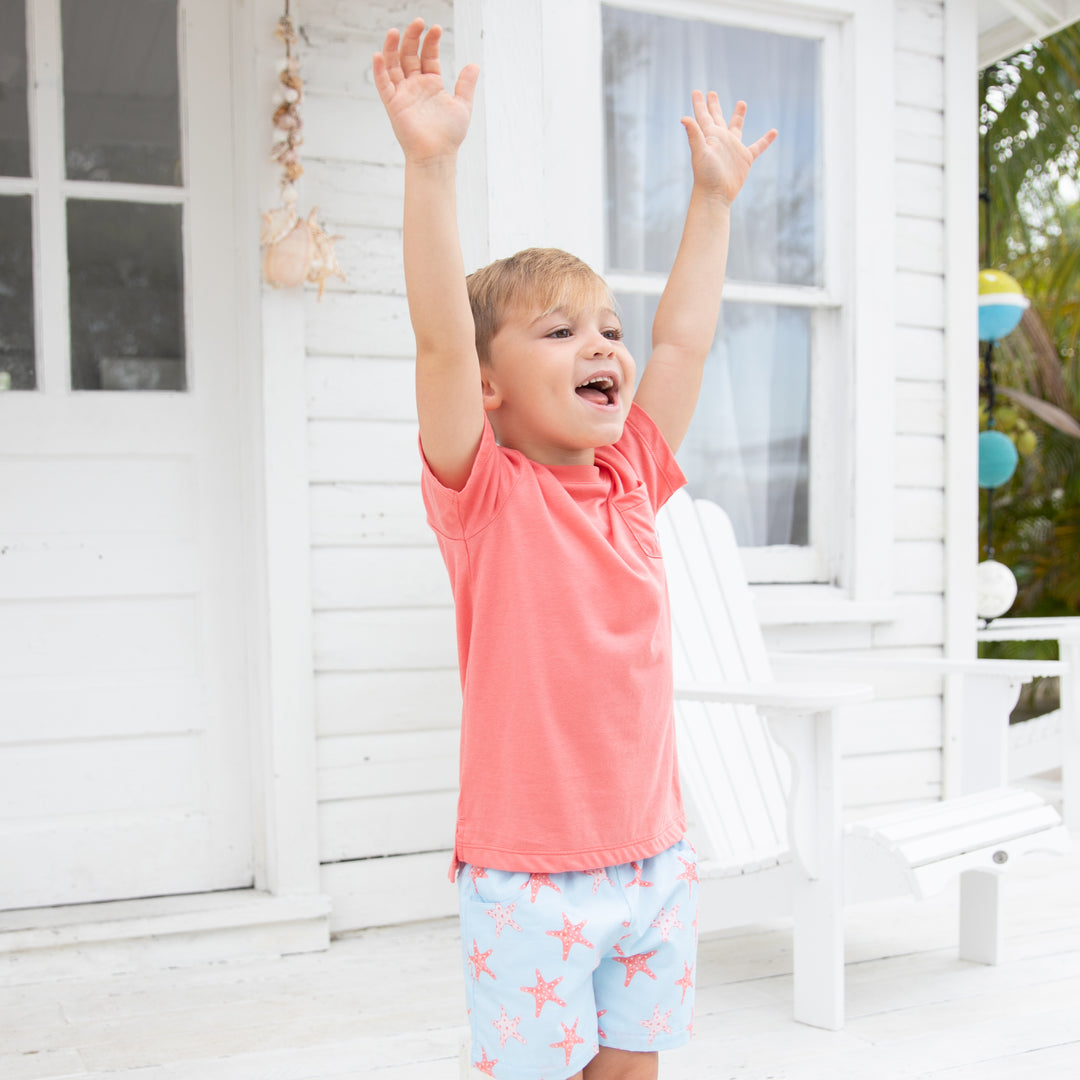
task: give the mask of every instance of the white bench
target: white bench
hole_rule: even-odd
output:
[[[960,948],[964,958],[996,963],[1000,957],[1000,873],[1012,860],[1030,851],[1064,851],[1070,840],[1055,811],[1035,796],[994,785],[988,791],[845,827],[842,817],[835,710],[865,701],[872,693],[867,685],[776,682],[773,675],[730,523],[719,507],[679,492],[660,513],[659,524],[672,601],[680,764],[692,835],[702,860],[703,896],[700,929],[746,925],[786,914],[794,918],[794,1018],[819,1027],[840,1028],[844,1017],[843,911],[846,883],[860,895],[908,889],[918,897],[957,875],[961,875]],[[990,741],[1004,749],[1004,724],[1021,682],[1060,666],[1001,661],[961,663],[938,663],[943,674],[987,674],[990,689],[967,695],[975,720],[1002,732]],[[976,791],[976,778],[996,775],[991,753],[973,754],[967,791]],[[813,658],[819,674],[829,670],[822,658]]]

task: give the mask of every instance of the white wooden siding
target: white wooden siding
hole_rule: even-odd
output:
[[[456,893],[447,880],[456,798],[460,698],[451,596],[444,568],[424,516],[420,495],[412,345],[401,259],[402,159],[370,79],[370,59],[390,25],[402,27],[415,15],[452,26],[452,2],[354,4],[336,0],[305,0],[300,13],[303,36],[301,62],[306,84],[303,207],[317,204],[328,231],[341,237],[336,249],[348,281],[331,280],[321,303],[311,291],[305,301],[315,687],[318,744],[319,844],[324,889],[332,896],[334,930],[448,914],[455,908]]]
[[[452,26],[452,0],[355,4],[340,0],[305,0],[302,10],[306,173],[300,190],[303,207],[317,204],[330,231],[343,237],[337,247],[349,281],[331,281],[321,304],[310,291],[305,301],[316,710],[319,742],[320,842],[323,887],[333,897],[335,930],[446,914],[455,906],[454,890],[445,884],[454,811],[459,693],[450,594],[420,501],[412,377],[412,342],[400,262],[401,160],[368,74],[371,55],[391,22],[401,26],[414,14]],[[895,326],[888,354],[896,377],[893,407],[895,618],[887,622],[825,624],[808,636],[805,626],[770,626],[771,647],[939,652],[944,640],[945,402],[945,259],[944,20],[941,0],[895,0]],[[940,797],[942,776],[941,681],[930,677],[881,686],[877,701],[844,722],[845,800],[852,813]]]

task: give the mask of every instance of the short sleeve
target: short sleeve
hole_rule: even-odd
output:
[[[459,491],[444,486],[433,473],[420,446],[422,464],[421,487],[428,523],[435,532],[449,539],[458,540],[467,539],[483,529],[500,513],[521,474],[521,455],[514,451],[507,451],[496,444],[490,423],[485,422],[479,449],[465,486]]]

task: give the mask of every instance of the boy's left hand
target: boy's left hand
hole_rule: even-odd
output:
[[[730,205],[741,189],[754,162],[777,137],[777,129],[772,129],[748,147],[742,143],[742,133],[747,104],[740,100],[736,105],[730,122],[725,122],[716,92],[710,91],[707,96],[696,90],[692,94],[694,117],[684,116],[681,121],[688,135],[695,186],[699,186],[706,194],[717,196]]]

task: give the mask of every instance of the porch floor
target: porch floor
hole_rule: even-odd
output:
[[[701,943],[695,1040],[687,1047],[663,1057],[663,1079],[802,1080],[933,1078],[937,1080],[1013,1080],[1080,1076],[1080,850],[1062,858],[1032,857],[1010,871],[1006,886],[1007,957],[999,968],[960,962],[956,956],[956,890],[919,902],[897,900],[847,909],[848,1023],[844,1032],[823,1032],[791,1021],[790,933],[783,924],[706,937]],[[7,1080],[299,1080],[457,1080],[464,1028],[463,989],[455,922],[441,921],[365,932],[335,940],[328,952],[144,973],[54,980],[0,988],[0,1076]]]

